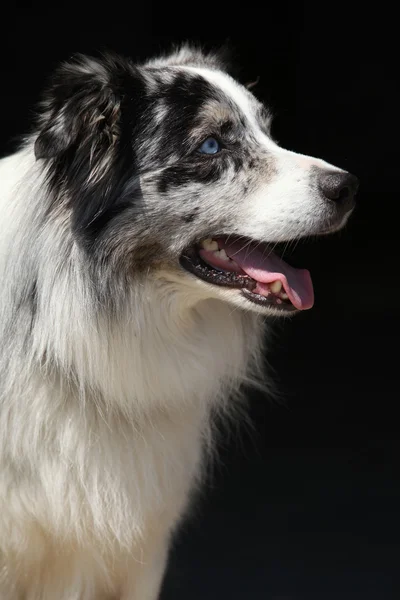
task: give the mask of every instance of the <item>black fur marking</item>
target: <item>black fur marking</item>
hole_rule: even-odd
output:
[[[242,169],[243,165],[243,157],[239,154],[235,154],[237,153],[233,154],[233,162],[234,170],[236,174]]]
[[[222,137],[229,136],[233,136],[231,135],[235,133],[236,128],[234,123],[232,120],[228,120],[223,123],[220,127],[220,132]]]
[[[167,112],[159,133],[164,139],[163,144],[160,148],[160,158],[163,162],[170,157],[172,153],[180,152],[184,156],[189,150],[189,135],[193,128],[201,123],[204,105],[213,101],[221,101],[220,91],[214,87],[200,76],[189,73],[179,73],[171,84],[166,84],[159,90],[159,97],[164,101]]]
[[[193,160],[193,162],[181,163],[165,169],[160,176],[158,187],[159,193],[166,193],[171,189],[181,187],[194,182],[201,184],[214,183],[220,178],[224,170],[224,161],[218,157],[214,158],[206,157],[203,159],[197,160]]]
[[[192,212],[188,214],[183,216],[182,219],[184,222],[189,223],[194,221],[198,214],[198,208],[195,208]]]
[[[200,107],[208,100],[218,99],[218,90],[214,87],[201,76],[190,73],[179,73],[171,85],[166,86],[165,97],[167,104],[171,110],[178,111],[182,114],[179,116],[196,116]]]
[[[94,216],[92,220],[87,223],[85,230],[85,234],[89,236],[90,240],[96,240],[100,236],[102,232],[111,221],[115,218],[123,213],[126,209],[130,207],[131,202],[127,201],[117,201],[114,205],[110,206]]]
[[[16,315],[20,315],[21,312],[25,314],[30,321],[29,328],[29,332],[31,333],[33,329],[36,319],[38,308],[38,303],[37,280],[35,276],[33,276],[33,280],[29,282],[29,286],[22,291],[16,306]]]
[[[38,307],[37,279],[35,278],[32,283],[27,298],[30,311],[31,320],[30,327],[30,331],[34,330],[33,329],[36,318]]]

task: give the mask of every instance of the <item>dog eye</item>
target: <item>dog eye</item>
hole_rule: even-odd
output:
[[[215,154],[221,151],[221,146],[217,139],[216,139],[212,137],[208,137],[202,144],[199,148],[198,151],[203,154],[207,154],[210,155]]]

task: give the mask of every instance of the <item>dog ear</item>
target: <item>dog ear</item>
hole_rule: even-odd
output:
[[[72,148],[87,146],[91,151],[92,160],[97,150],[110,150],[118,138],[122,95],[124,94],[123,83],[127,80],[132,67],[129,62],[108,54],[103,61],[78,55],[71,61],[61,66],[53,76],[42,107],[42,114],[40,131],[35,143],[35,152],[36,158],[50,159],[59,157]]]
[[[39,126],[39,133],[35,142],[35,156],[48,162],[47,178],[53,197],[67,202],[72,209],[72,223],[75,230],[86,235],[91,232],[97,235],[101,223],[106,223],[109,216],[115,213],[123,187],[129,177],[135,176],[136,160],[133,145],[134,132],[140,122],[144,94],[143,81],[136,67],[126,59],[108,54],[100,59],[78,56],[58,69],[53,76],[43,102]]]

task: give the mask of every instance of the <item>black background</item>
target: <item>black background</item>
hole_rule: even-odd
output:
[[[255,93],[271,105],[276,115],[274,133],[282,145],[299,152],[321,157],[358,175],[361,181],[358,208],[345,232],[316,242],[302,249],[303,263],[313,274],[316,293],[315,309],[277,326],[277,334],[270,347],[269,360],[275,371],[285,403],[272,403],[257,394],[250,394],[250,410],[256,427],[222,439],[220,462],[193,517],[183,527],[172,555],[162,600],[236,599],[267,600],[389,599],[398,597],[399,532],[399,430],[396,412],[398,397],[398,226],[397,106],[396,89],[397,81],[395,13],[383,3],[355,8],[348,3],[301,2],[272,4],[211,2],[179,3],[75,4],[16,6],[3,16],[0,59],[1,63],[0,127],[3,152],[12,149],[14,136],[26,132],[36,100],[52,67],[76,51],[90,53],[108,47],[141,60],[183,39],[203,42],[208,48],[230,40],[243,83],[261,77]]]

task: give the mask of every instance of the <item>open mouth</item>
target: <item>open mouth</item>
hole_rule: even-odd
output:
[[[286,312],[311,309],[314,302],[314,295],[312,281],[308,270],[294,268],[277,255],[276,245],[260,242],[239,237],[227,236],[212,239],[208,238],[186,250],[182,255],[180,261],[182,266],[190,272],[208,283],[219,286],[240,289],[247,300],[264,307],[269,307]]]

